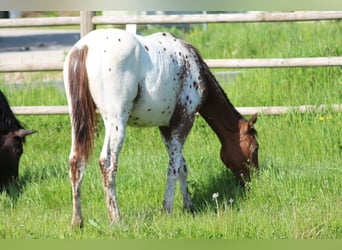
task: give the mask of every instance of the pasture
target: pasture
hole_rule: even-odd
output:
[[[166,178],[168,157],[157,128],[138,129],[128,128],[120,159],[117,178],[117,194],[122,217],[120,223],[110,227],[106,210],[98,159],[103,140],[103,126],[99,122],[94,151],[87,168],[82,186],[82,205],[85,222],[84,230],[72,230],[70,224],[72,208],[71,186],[69,181],[68,158],[70,147],[70,121],[67,115],[35,116],[18,116],[27,129],[35,129],[39,131],[27,139],[20,165],[20,188],[0,193],[0,238],[5,239],[156,239],[308,239],[342,239],[342,112],[327,111],[301,114],[295,111],[279,116],[259,115],[256,127],[258,131],[260,172],[254,175],[247,191],[243,191],[237,184],[232,174],[219,159],[219,141],[201,117],[197,117],[193,128],[185,145],[184,153],[189,169],[189,187],[196,210],[196,216],[182,212],[181,192],[177,189],[173,213],[169,215],[161,211]],[[204,58],[256,58],[322,56],[340,56],[342,52],[341,42],[342,32],[342,23],[337,21],[295,23],[225,24],[209,24],[206,33],[200,26],[184,31],[171,28],[171,32],[195,45]],[[235,107],[252,106],[291,105],[310,104],[314,105],[342,103],[342,69],[337,66],[316,68],[244,69],[232,79],[218,79]],[[39,80],[47,73],[40,73],[28,80],[20,88],[4,86],[4,77],[0,75],[0,86],[12,106],[33,105],[67,105],[64,90],[46,85]],[[167,29],[158,27],[144,32],[145,34]]]

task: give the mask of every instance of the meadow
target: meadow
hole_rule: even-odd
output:
[[[20,188],[0,193],[0,239],[342,239],[342,113],[328,110],[301,114],[295,111],[279,116],[259,115],[256,127],[258,131],[260,172],[254,174],[247,190],[241,190],[232,174],[219,159],[220,144],[215,135],[199,115],[196,120],[185,146],[184,153],[189,169],[189,187],[196,209],[195,217],[182,211],[182,201],[179,188],[176,194],[173,214],[164,214],[161,208],[165,185],[168,158],[157,128],[128,128],[120,159],[117,180],[118,199],[122,218],[117,225],[109,226],[98,162],[98,158],[103,139],[103,124],[98,125],[94,151],[86,170],[82,188],[82,204],[85,226],[82,230],[73,230],[70,225],[72,209],[71,187],[69,179],[68,160],[70,145],[70,126],[69,117],[65,115],[45,115],[18,116],[28,129],[35,129],[39,132],[27,138],[20,166]],[[319,22],[239,24],[209,24],[206,31],[199,25],[187,30],[159,27],[143,30],[143,34],[167,29],[195,45],[205,58],[255,58],[340,56],[342,52],[341,40],[342,34],[342,22],[336,21]],[[233,79],[222,79],[220,83],[235,107],[252,106],[293,105],[309,104],[313,105],[342,103],[342,67],[319,67],[315,68],[250,69],[239,70]],[[62,89],[40,82],[44,73],[39,73],[30,80],[26,80],[20,88],[11,87],[4,82],[4,77],[0,75],[0,87],[6,94],[12,106],[31,105],[66,105],[65,93]],[[212,198],[217,192],[218,198]]]

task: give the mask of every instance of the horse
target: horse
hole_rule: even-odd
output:
[[[73,227],[83,227],[83,220],[81,209],[81,184],[86,163],[92,151],[94,139],[94,130],[97,123],[96,110],[100,113],[105,127],[105,136],[99,159],[99,165],[102,178],[110,224],[116,223],[120,219],[115,184],[119,154],[123,144],[127,125],[139,127],[158,127],[169,157],[166,186],[163,203],[163,208],[167,213],[172,211],[176,183],[179,179],[184,209],[194,213],[194,208],[187,185],[188,169],[182,152],[183,146],[192,127],[197,113],[201,115],[216,134],[222,145],[220,152],[221,159],[243,185],[250,177],[250,168],[258,169],[258,151],[257,132],[254,126],[257,120],[257,113],[247,120],[236,110],[202,58],[198,50],[192,45],[176,37],[170,33],[162,32],[143,37],[118,29],[97,29],[84,36],[71,48],[66,57],[63,69],[63,74],[71,124],[71,148],[69,158],[69,172],[73,196],[73,215],[71,223]]]
[[[20,158],[23,153],[23,145],[25,141],[25,137],[36,132],[35,130],[26,130],[15,116],[12,111],[6,97],[2,91],[0,91],[0,185],[1,189],[7,188],[11,184],[18,184],[19,168],[19,164]]]

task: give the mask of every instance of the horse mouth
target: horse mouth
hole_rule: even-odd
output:
[[[16,184],[20,181],[19,180],[18,176],[12,176],[12,183],[14,183]]]
[[[248,170],[253,169],[258,171],[259,169],[259,165],[251,160],[249,159],[247,159],[246,162],[243,163],[243,166],[247,168]]]

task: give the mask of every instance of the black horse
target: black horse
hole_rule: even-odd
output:
[[[23,152],[23,144],[25,141],[25,137],[37,131],[32,130],[28,130],[24,129],[22,125],[19,121],[14,115],[4,94],[0,90],[0,188],[2,189],[6,187],[12,183],[14,184],[18,182],[19,162],[21,156]]]

